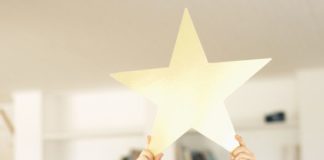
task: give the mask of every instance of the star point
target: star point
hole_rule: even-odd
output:
[[[190,15],[188,9],[185,9],[180,26],[179,31],[174,49],[170,63],[170,67],[181,67],[185,68],[198,66],[203,64],[207,64],[208,62],[201,44],[198,35],[194,26]]]

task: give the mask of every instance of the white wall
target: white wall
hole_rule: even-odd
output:
[[[298,148],[299,141],[298,140],[299,136],[297,128],[274,128],[276,129],[270,128],[264,128],[258,129],[253,130],[249,129],[245,130],[239,130],[238,132],[245,140],[247,144],[250,148],[256,155],[257,159],[264,160],[298,160],[297,158],[299,153]]]
[[[84,160],[88,159],[105,160],[107,159],[118,160],[124,155],[128,154],[133,149],[142,149],[145,147],[146,139],[154,119],[155,109],[153,105],[145,100],[138,94],[130,91],[106,89],[108,90],[96,90],[75,92],[67,93],[63,95],[46,95],[45,110],[44,117],[46,125],[44,127],[47,135],[56,134],[56,139],[47,139],[45,143],[45,159],[48,160]],[[164,157],[169,160],[173,160],[173,153],[171,148]],[[58,152],[63,154],[57,154]]]
[[[262,78],[256,79],[252,79],[245,84],[231,95],[226,101],[226,106],[236,128],[244,128],[251,127],[260,126],[264,125],[264,115],[276,111],[285,111],[287,115],[287,124],[296,125],[297,121],[297,114],[296,91],[296,76],[293,74],[287,74],[283,75]]]
[[[298,85],[299,93],[298,97],[300,106],[299,114],[300,112],[300,132],[302,160],[307,160],[322,159],[323,154],[324,134],[324,124],[323,126],[324,118],[324,68],[320,69],[305,70],[298,72]]]
[[[73,130],[102,130],[104,129],[113,131],[116,130],[120,130],[125,131],[126,128],[128,131],[139,130],[144,130],[146,120],[145,111],[145,106],[143,106],[143,98],[137,94],[129,91],[115,90],[108,90],[106,91],[93,91],[77,93],[72,94],[68,95],[67,104],[68,113],[69,121],[68,119],[69,128]]]
[[[41,92],[37,91],[24,91],[22,92],[15,92],[13,95],[14,107],[14,111],[15,115],[14,118],[14,122],[16,130],[14,143],[15,149],[15,160],[24,160],[28,159],[33,160],[42,160],[42,153],[43,155],[42,148],[42,123],[41,125],[42,119],[41,113],[42,107],[42,96]]]

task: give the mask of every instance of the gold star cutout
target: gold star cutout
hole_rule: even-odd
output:
[[[151,133],[152,140],[148,148],[155,154],[162,152],[186,132],[191,129],[194,129],[218,144],[228,151],[232,151],[238,144],[234,138],[235,132],[229,116],[224,104],[225,99],[272,59],[265,59],[212,63],[208,63],[207,59],[187,9],[185,10],[182,21],[169,67],[135,71],[116,73],[112,74],[112,77],[132,89],[141,93],[158,106],[158,110]]]

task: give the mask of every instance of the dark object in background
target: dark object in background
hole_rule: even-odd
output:
[[[192,152],[191,154],[192,160],[207,160],[207,159],[203,153],[201,152]]]
[[[130,150],[129,154],[121,158],[121,160],[136,160],[139,156],[141,152],[141,150],[137,149],[134,149]]]
[[[267,114],[265,117],[265,122],[268,123],[273,123],[284,122],[286,118],[285,113],[286,112],[280,111],[279,112],[275,112],[270,114]]]

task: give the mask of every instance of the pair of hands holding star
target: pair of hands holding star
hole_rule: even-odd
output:
[[[252,150],[248,149],[242,137],[238,135],[234,136],[239,143],[241,145],[239,146],[232,151],[230,156],[231,158],[231,160],[256,160],[255,156],[254,155],[251,151]],[[144,149],[141,153],[137,160],[161,160],[163,156],[163,153],[161,153],[155,156],[153,154],[150,150],[146,149]],[[147,146],[149,145],[151,141],[151,137],[149,135],[147,138]]]

